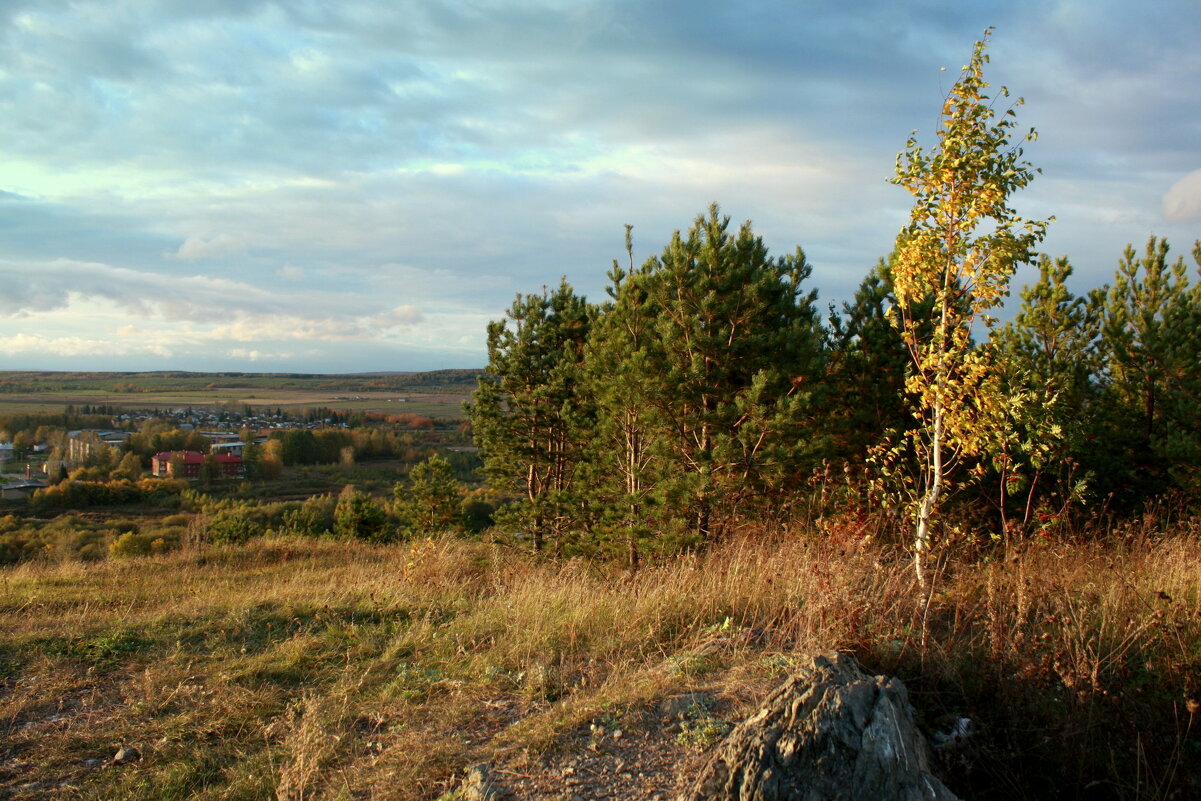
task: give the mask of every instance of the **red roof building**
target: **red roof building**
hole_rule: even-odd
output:
[[[151,471],[153,476],[192,479],[198,479],[201,474],[201,469],[207,457],[215,469],[213,478],[238,478],[244,475],[244,463],[240,456],[224,453],[207,456],[197,451],[168,451],[155,454],[151,461]],[[182,469],[182,475],[176,475],[177,467]]]

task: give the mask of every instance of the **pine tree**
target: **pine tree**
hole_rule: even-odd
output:
[[[634,496],[652,486],[661,509],[669,518],[686,519],[691,538],[703,542],[714,533],[714,511],[738,509],[753,496],[781,488],[811,441],[804,423],[812,412],[812,393],[824,367],[823,335],[815,308],[816,294],[801,287],[812,271],[799,247],[793,255],[772,259],[747,221],[735,233],[729,230],[730,221],[713,204],[707,216],[699,216],[685,238],[677,231],[663,253],[628,275],[615,274],[614,305],[605,315],[613,320],[597,324],[605,331],[622,330],[621,336],[604,345],[617,353],[609,381],[631,383],[630,387],[598,389],[598,397],[621,398],[616,406],[628,413],[645,408],[650,436],[637,447],[624,449],[627,477],[638,474],[638,483],[627,485]]]
[[[358,491],[353,485],[346,485],[339,495],[335,511],[333,532],[337,536],[348,539],[355,538],[376,542],[386,542],[395,539],[395,533],[382,503],[372,496]]]
[[[575,475],[591,422],[587,400],[580,390],[583,350],[590,326],[589,305],[563,280],[556,291],[517,297],[505,320],[492,322],[488,329],[489,364],[467,409],[488,478],[497,487],[519,493],[524,499],[499,513],[501,519],[529,529],[535,551],[541,551],[548,536],[560,550],[580,500],[573,496]]]
[[[394,489],[397,511],[412,532],[422,534],[436,533],[462,528],[462,504],[464,489],[458,480],[450,462],[439,454],[433,454],[424,461],[414,466],[409,475],[407,484],[398,483]]]
[[[991,455],[998,482],[1003,531],[1008,535],[1009,504],[1016,495],[1019,499],[1018,519],[1022,528],[1028,527],[1040,497],[1055,493],[1063,504],[1081,497],[1090,474],[1089,467],[1097,447],[1091,421],[1097,405],[1101,295],[1097,292],[1077,297],[1066,287],[1073,270],[1066,256],[1054,261],[1044,255],[1039,260],[1039,280],[1021,291],[1022,304],[1014,320],[995,332],[991,343],[998,355],[1003,394],[1015,401],[1007,405],[1005,419],[991,428],[999,434],[994,442]]]
[[[1201,282],[1191,283],[1182,257],[1169,264],[1169,243],[1152,235],[1140,260],[1132,246],[1127,246],[1105,299],[1103,342],[1110,406],[1114,411],[1106,436],[1125,450],[1127,470],[1123,484],[1130,484],[1138,496],[1164,489],[1173,472],[1193,473],[1201,452]],[[1201,243],[1196,244],[1193,256],[1201,266]]]
[[[590,332],[586,353],[587,387],[596,406],[596,425],[589,448],[590,486],[594,504],[602,510],[605,530],[619,533],[624,542],[627,564],[635,569],[641,561],[641,544],[650,539],[654,530],[648,523],[648,505],[653,502],[657,482],[653,469],[651,444],[656,434],[655,410],[648,393],[650,382],[634,378],[652,375],[658,368],[657,338],[654,331],[655,318],[644,283],[647,267],[636,273],[633,263],[632,226],[626,225],[627,270],[614,261],[610,272],[609,301],[601,307]]]
[[[903,430],[911,417],[904,396],[904,391],[908,355],[898,332],[892,324],[889,312],[894,303],[890,262],[882,259],[862,281],[851,301],[843,304],[842,314],[830,313],[830,370],[831,394],[837,398],[855,400],[838,404],[831,417],[837,439],[833,451],[851,465],[859,464],[887,433]]]

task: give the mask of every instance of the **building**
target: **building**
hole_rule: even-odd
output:
[[[65,460],[74,464],[81,463],[94,454],[108,450],[120,450],[130,436],[130,432],[100,429],[69,430]]]
[[[0,498],[7,500],[16,500],[29,499],[35,491],[46,488],[49,486],[46,482],[34,480],[26,479],[8,483],[0,486]]]
[[[151,474],[157,477],[183,478],[191,480],[200,479],[206,458],[210,459],[214,470],[213,478],[239,478],[244,476],[244,464],[241,458],[232,454],[220,453],[208,456],[197,451],[168,451],[155,454],[151,461]],[[182,470],[182,475],[176,475],[177,466]]]
[[[243,451],[245,443],[236,440],[234,441],[216,442],[210,446],[210,453],[215,454],[228,454],[239,457],[243,456]]]

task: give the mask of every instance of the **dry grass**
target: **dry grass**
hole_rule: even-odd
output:
[[[901,675],[909,683],[923,722],[933,727],[940,714],[970,715],[983,725],[972,750],[946,765],[964,795],[982,798],[1166,798],[1200,789],[1184,767],[1201,756],[1185,702],[1201,690],[1201,547],[1193,530],[1179,537],[1033,550],[1004,563],[951,565],[933,607],[931,648],[917,651],[915,589],[904,557],[855,537],[749,536],[630,574],[610,564],[539,562],[497,547],[448,539],[385,547],[323,541],[263,541],[239,548],[90,565],[25,565],[0,572],[0,731],[0,794],[29,799],[63,791],[80,798],[435,798],[473,761],[560,748],[591,721],[632,716],[665,695],[703,688],[718,694],[730,719],[742,713],[804,652],[847,647],[872,669]],[[133,765],[108,764],[122,743],[135,745],[143,756]]]

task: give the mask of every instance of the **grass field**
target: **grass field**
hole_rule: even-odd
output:
[[[81,406],[110,405],[115,408],[138,409],[215,408],[223,406],[240,412],[245,407],[291,411],[324,407],[343,412],[376,412],[384,414],[413,414],[432,417],[463,417],[462,406],[470,394],[371,392],[348,396],[329,391],[297,390],[284,389],[226,390],[209,390],[147,393],[134,395],[115,395],[84,390],[30,394],[22,393],[0,394],[0,415],[17,413],[60,412],[68,405]]]
[[[81,406],[109,405],[119,408],[165,408],[225,406],[239,411],[244,407],[296,410],[323,406],[341,411],[404,413],[438,417],[461,417],[463,403],[474,389],[476,371],[459,370],[428,373],[348,376],[273,374],[144,373],[29,373],[0,371],[0,414],[48,411],[59,412],[68,405]]]
[[[539,561],[494,544],[437,538],[386,547],[324,540],[258,540],[247,545],[93,564],[28,564],[0,570],[0,795],[13,798],[156,799],[431,799],[448,790],[467,765],[487,759],[513,775],[532,776],[574,748],[596,747],[596,733],[623,730],[644,748],[672,748],[672,758],[706,749],[806,652],[851,649],[868,668],[904,677],[923,725],[932,729],[943,714],[971,716],[981,728],[969,751],[942,766],[952,789],[974,799],[1157,799],[1198,797],[1201,741],[1188,704],[1201,689],[1201,546],[1191,521],[1170,536],[1151,533],[1108,544],[1066,545],[1030,550],[1007,563],[951,564],[934,604],[929,647],[918,648],[915,590],[905,555],[846,531],[746,533],[698,555],[676,558],[632,574],[610,564]],[[657,704],[691,690],[713,698],[700,727],[683,722],[664,735]],[[112,758],[122,744],[137,748],[138,759],[115,765]]]

